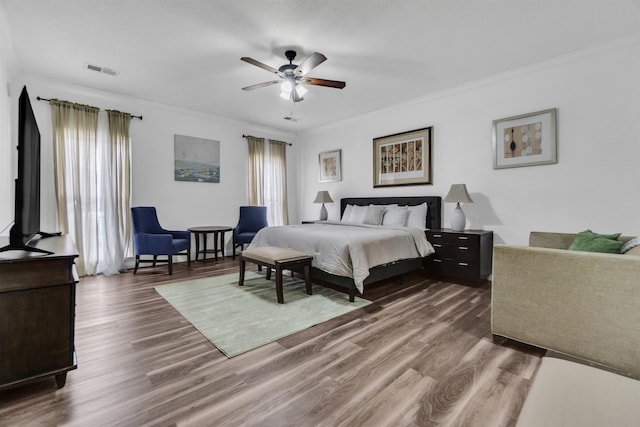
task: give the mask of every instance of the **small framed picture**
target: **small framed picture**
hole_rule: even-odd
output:
[[[332,182],[341,181],[341,150],[335,150],[333,151],[323,152],[319,154],[319,182]]]
[[[551,164],[557,163],[556,120],[556,108],[550,109],[522,115],[510,117],[493,121],[493,129],[494,169]]]

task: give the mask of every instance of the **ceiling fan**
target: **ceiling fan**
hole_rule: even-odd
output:
[[[281,80],[273,80],[241,88],[246,91],[269,86],[280,83],[281,85],[281,97],[294,102],[300,102],[308,90],[302,85],[315,85],[341,89],[346,86],[346,82],[322,79],[307,76],[306,74],[328,59],[321,53],[316,52],[307,58],[299,65],[293,64],[296,54],[294,50],[286,50],[285,56],[289,62],[276,69],[254,59],[249,57],[242,57],[241,60],[264,69],[279,76]]]

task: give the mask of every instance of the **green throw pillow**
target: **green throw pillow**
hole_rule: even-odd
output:
[[[611,234],[607,235],[594,233],[590,230],[586,230],[577,234],[577,236],[569,247],[569,250],[592,252],[598,252],[619,254],[620,250],[624,243],[618,240],[620,233]]]

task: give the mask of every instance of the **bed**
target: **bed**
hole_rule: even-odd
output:
[[[270,227],[260,230],[250,246],[270,246],[289,247],[313,256],[312,280],[324,282],[344,288],[349,293],[349,301],[354,301],[356,293],[362,293],[366,285],[422,268],[426,257],[433,253],[433,248],[426,240],[423,230],[412,227],[365,225],[360,224],[356,226],[337,221],[321,221],[313,224]],[[353,206],[365,207],[370,205],[399,206],[411,206],[414,213],[423,202],[427,206],[423,224],[426,229],[441,228],[441,198],[436,196],[423,197],[365,197],[341,199],[341,218],[356,209],[362,211],[366,208],[353,208]],[[390,261],[384,262],[385,257],[389,257]],[[331,237],[333,233],[338,237]]]

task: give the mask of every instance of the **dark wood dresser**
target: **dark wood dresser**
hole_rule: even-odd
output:
[[[54,375],[58,388],[64,387],[67,372],[76,368],[74,345],[75,290],[78,280],[74,265],[74,261],[78,254],[72,239],[67,236],[55,236],[31,241],[30,245],[53,252],[51,255],[14,251],[0,253],[0,389],[13,386],[21,382],[45,376]]]
[[[493,239],[493,232],[485,230],[474,230],[454,231],[450,229],[432,229],[426,231],[427,238],[434,248],[436,253],[427,260],[426,269],[436,274],[480,282],[487,279],[492,271]]]

